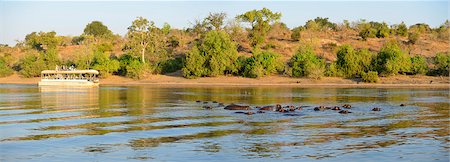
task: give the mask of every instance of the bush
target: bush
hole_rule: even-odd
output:
[[[436,69],[437,74],[440,75],[448,76],[450,71],[450,53],[448,52],[446,53],[439,53],[435,56],[434,61],[434,62]]]
[[[341,72],[339,71],[335,62],[331,63],[326,65],[326,69],[324,75],[330,77],[338,77],[342,76]]]
[[[12,59],[10,54],[6,54],[6,55],[2,57],[0,55],[0,77],[4,77],[9,76],[15,72],[7,65],[11,62],[11,58]]]
[[[289,66],[292,67],[292,76],[295,77],[299,77],[303,76],[311,78],[318,79],[322,77],[325,71],[325,65],[324,60],[316,56],[314,52],[311,47],[301,47],[297,52],[290,60],[289,62]]]
[[[292,28],[291,39],[295,41],[299,41],[301,37],[301,32],[303,29],[303,27],[297,27],[293,29]]]
[[[342,74],[347,77],[353,77],[359,73],[361,69],[359,65],[359,58],[357,57],[356,52],[350,45],[344,45],[340,47],[337,53],[337,59],[336,63],[337,67]]]
[[[237,57],[237,50],[236,45],[225,32],[221,31],[217,31],[213,30],[208,32],[202,41],[187,54],[185,67],[183,69],[183,76],[189,78],[193,78],[203,76],[215,76],[222,75],[226,73],[237,73],[238,70],[235,64]]]
[[[284,69],[283,64],[279,59],[279,58],[278,54],[266,51],[263,51],[247,59],[246,60],[243,67],[242,74],[245,77],[256,78],[275,73],[280,72]]]
[[[370,83],[374,83],[378,82],[379,78],[378,77],[378,72],[374,71],[370,71],[366,73],[364,72],[361,74],[362,78],[363,81],[366,82]]]
[[[119,73],[120,75],[135,79],[140,79],[144,77],[145,71],[145,64],[140,61],[139,58],[135,58],[132,56],[128,54],[125,54],[120,57],[120,66]]]
[[[158,66],[160,67],[161,71],[163,74],[167,73],[171,73],[182,69],[184,65],[184,61],[183,58],[173,58],[171,59],[165,60],[160,62]]]
[[[117,72],[120,68],[120,64],[117,60],[109,58],[109,55],[106,53],[100,51],[96,51],[95,53],[94,51],[94,60],[93,58],[92,68],[98,70],[101,76],[105,78],[106,77],[107,77],[112,74],[110,73]]]
[[[13,70],[9,67],[8,67],[6,62],[3,57],[0,57],[0,77],[5,77],[10,75],[13,74]]]
[[[194,78],[203,76],[206,70],[205,66],[204,68],[205,61],[206,63],[206,58],[202,56],[199,50],[195,45],[191,50],[187,53],[185,66],[182,68],[183,76],[187,78]]]
[[[18,72],[23,76],[28,78],[31,77],[36,77],[40,76],[41,72],[42,71],[47,69],[47,66],[43,59],[41,58],[40,57],[38,53],[28,53],[19,61],[20,69],[22,69]]]
[[[420,36],[419,33],[413,32],[415,33],[409,33],[408,36],[408,43],[415,44],[416,44],[416,43],[418,40]]]
[[[410,70],[411,62],[411,61],[408,55],[400,49],[397,42],[387,42],[381,49],[376,58],[374,62],[374,64],[378,73],[390,75],[393,74],[397,74],[400,72],[406,72]]]
[[[428,70],[427,62],[426,61],[424,57],[422,56],[414,56],[416,57],[411,57],[411,72],[414,74],[425,74]]]

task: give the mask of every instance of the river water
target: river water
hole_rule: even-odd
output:
[[[0,161],[184,161],[366,161],[449,161],[450,140],[449,131],[449,89],[403,88],[329,88],[263,87],[181,87],[135,86],[103,86],[91,89],[51,89],[28,85],[0,85]],[[233,103],[255,107],[275,104],[300,106],[304,109],[289,113],[270,112],[247,115],[225,109],[213,100],[226,105]],[[315,106],[340,106],[344,104],[351,104],[350,114],[341,114],[334,110],[314,111]],[[370,111],[375,107],[379,107],[382,111]],[[213,109],[203,109],[209,105]]]

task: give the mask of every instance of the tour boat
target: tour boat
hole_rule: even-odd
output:
[[[38,85],[41,86],[65,86],[69,87],[74,86],[81,86],[94,87],[99,85],[99,81],[98,76],[99,72],[96,70],[77,70],[71,69],[73,70],[45,70],[41,72],[41,80]]]

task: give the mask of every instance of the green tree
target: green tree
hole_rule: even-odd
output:
[[[10,75],[13,74],[13,70],[11,69],[12,68],[8,66],[8,62],[6,57],[4,56],[0,56],[0,77],[5,77]]]
[[[183,67],[182,72],[183,72],[183,76],[187,78],[194,78],[203,76],[206,72],[207,69],[204,66],[206,59],[202,54],[196,45],[187,53],[185,67]]]
[[[164,23],[164,24],[161,30],[162,30],[162,31],[164,35],[168,35],[170,33],[171,27],[168,23]]]
[[[358,74],[359,74],[360,70],[359,61],[355,50],[349,45],[344,45],[340,47],[337,53],[337,59],[336,64],[339,70],[347,77],[353,77]]]
[[[392,74],[397,74],[400,72],[406,72],[410,70],[411,62],[410,58],[409,57],[405,52],[401,50],[398,44],[399,43],[395,41],[391,41],[384,44],[377,56],[374,62],[377,68],[378,73],[381,73],[389,75]]]
[[[418,56],[412,57],[411,58],[411,70],[413,74],[425,74],[428,70],[428,66],[425,58],[422,56],[416,55]]]
[[[41,72],[42,71],[47,69],[47,66],[44,60],[41,58],[39,53],[37,52],[27,52],[24,57],[19,61],[20,69],[19,73],[23,76],[28,78],[31,77],[36,77],[40,76]]]
[[[337,68],[340,72],[340,74],[342,74],[347,77],[354,77],[357,75],[361,75],[361,73],[369,71],[371,68],[371,64],[374,56],[371,52],[366,49],[356,50],[354,50],[352,46],[348,45],[344,45],[339,48],[339,49],[337,53],[337,59],[336,64]]]
[[[322,77],[324,75],[325,69],[325,64],[324,60],[316,56],[313,50],[310,46],[306,46],[299,48],[299,50],[292,57],[289,62],[289,65],[292,69],[292,76],[295,77],[299,77],[304,76],[310,78],[318,79]]]
[[[264,41],[272,23],[279,21],[281,17],[281,13],[274,13],[268,9],[264,8],[260,10],[252,10],[245,13],[241,15],[239,15],[235,18],[242,20],[243,22],[247,22],[251,24],[252,28],[251,30],[250,37],[253,46],[259,48],[259,45],[264,42]]]
[[[224,21],[226,17],[226,13],[220,12],[222,13],[209,13],[209,14],[205,19],[205,21],[207,25],[210,30],[222,30],[222,27],[224,23]],[[215,29],[212,29],[213,28]]]
[[[25,36],[25,44],[29,46],[34,49],[41,51],[45,51],[49,49],[56,49],[57,46],[61,43],[61,39],[60,38],[56,36],[56,32],[53,31],[49,32],[38,32],[40,33],[33,32]]]
[[[164,37],[163,32],[154,25],[154,22],[151,22],[146,19],[142,17],[138,17],[137,19],[133,21],[131,26],[128,27],[128,31],[127,35],[128,41],[126,47],[127,52],[136,55],[140,55],[142,63],[146,63],[146,56],[149,56],[149,60],[153,62],[157,62],[161,56],[166,54],[165,47],[165,41]]]
[[[446,53],[440,53],[436,54],[435,58],[434,59],[434,63],[436,67],[436,70],[439,75],[443,75],[448,76],[450,71],[450,53],[448,52]]]
[[[113,35],[111,30],[109,30],[107,26],[105,26],[102,22],[98,21],[92,21],[91,23],[87,24],[84,30],[83,34],[86,35],[91,35],[95,37],[96,38],[108,38],[112,36]]]
[[[283,64],[280,60],[280,58],[278,54],[271,52],[267,51],[263,51],[251,57],[246,59],[242,66],[243,69],[241,70],[244,77],[257,78],[275,73],[280,72],[284,69]]]
[[[395,30],[396,30],[397,35],[403,36],[407,36],[408,34],[408,29],[404,22],[402,22],[398,25],[397,25]]]
[[[122,54],[119,59],[120,65],[119,73],[120,75],[135,79],[139,79],[143,78],[146,70],[145,71],[145,64],[140,61],[139,58],[137,58],[131,55],[127,54]]]
[[[207,76],[215,76],[222,75],[226,73],[237,73],[237,68],[234,63],[237,58],[237,52],[236,45],[224,31],[216,31],[214,30],[207,33],[204,39],[200,43],[187,54],[185,67],[183,68],[183,72],[184,76],[188,78],[192,77]]]
[[[417,32],[412,32],[408,34],[408,43],[415,44],[416,44],[420,37],[420,34]]]
[[[370,72],[365,73],[367,72],[363,72],[361,75],[363,81],[366,82],[370,83],[374,83],[378,82],[379,78],[378,77],[378,72],[374,71],[368,71]]]
[[[303,31],[303,27],[297,27],[293,29],[292,28],[291,39],[292,39],[296,41],[299,41],[301,37],[301,31]]]

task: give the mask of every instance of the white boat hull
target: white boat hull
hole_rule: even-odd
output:
[[[57,80],[43,79],[37,84],[40,86],[62,86],[79,87],[77,86],[86,87],[95,87],[99,85],[99,83],[95,83],[90,81],[84,80]]]

